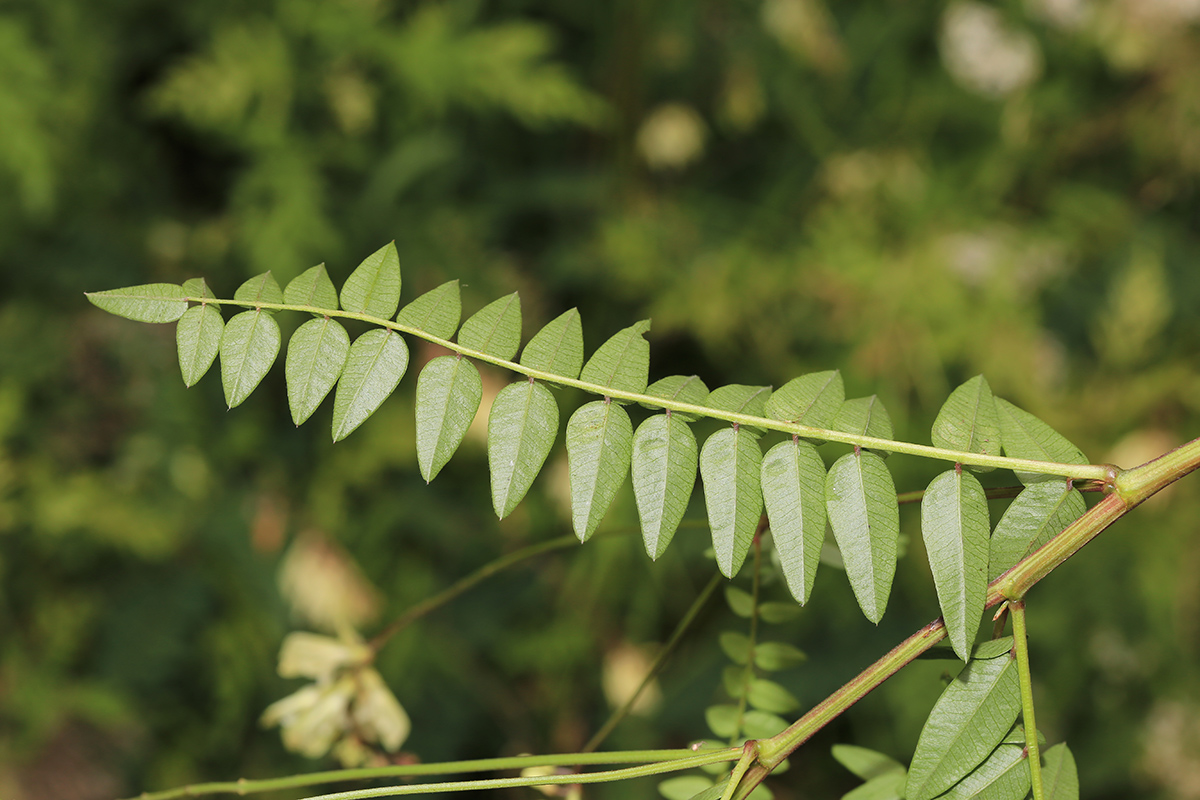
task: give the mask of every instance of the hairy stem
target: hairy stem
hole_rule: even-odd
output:
[[[1025,615],[1025,602],[1020,600],[1008,602],[1013,623],[1014,649],[1017,659],[1026,747],[1034,800],[1044,800],[1044,793],[1040,760],[1040,751],[1037,734],[1031,678]]]

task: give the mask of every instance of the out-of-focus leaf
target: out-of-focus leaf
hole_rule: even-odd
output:
[[[459,332],[458,339],[459,345],[505,360],[511,360],[516,353],[520,343],[521,327],[521,305],[518,293],[514,292],[512,294],[499,298],[481,309],[464,322]]]
[[[729,585],[725,587],[725,598],[730,609],[738,616],[745,618],[750,618],[754,613],[755,608],[753,596],[751,594],[740,589],[735,586]]]
[[[324,263],[306,270],[289,282],[283,292],[284,302],[290,305],[299,305],[331,310],[338,309],[338,294],[328,275]]]
[[[1000,421],[1003,450],[1008,457],[1072,464],[1088,464],[1087,459],[1077,447],[1040,419],[1001,398],[994,398]],[[1016,472],[1017,478],[1026,484],[1056,479],[1054,475]]]
[[[705,404],[710,408],[757,417],[763,417],[766,403],[771,396],[771,388],[766,386],[754,386],[733,384],[720,387],[710,392]],[[761,428],[743,425],[738,427],[760,437],[765,431]]]
[[[877,396],[873,395],[868,397],[848,400],[843,403],[830,427],[837,431],[883,439],[894,439],[894,431],[890,416]],[[888,455],[887,451],[879,451],[884,457]]]
[[[743,429],[726,428],[717,431],[706,440],[700,455],[699,463],[708,515],[718,567],[726,577],[732,578],[742,565],[753,539],[762,512],[762,492],[760,480],[761,451],[754,435]]]
[[[626,392],[641,393],[647,388],[649,365],[649,344],[643,336],[650,328],[650,320],[642,320],[614,334],[599,347],[583,367],[580,379],[585,382]]]
[[[1009,654],[1012,644],[1011,637],[979,644],[972,660],[946,689],[935,705],[921,733],[909,771],[905,794],[907,800],[928,800],[945,791],[981,764],[1011,728],[1020,710],[1020,693],[1016,660]]]
[[[698,464],[698,448],[694,434],[678,414],[660,414],[647,418],[637,429],[632,442],[632,482],[646,550],[653,560],[661,555],[670,543],[684,515],[694,486]]]
[[[459,280],[451,280],[419,296],[399,311],[396,318],[398,323],[423,331],[441,339],[449,340],[457,329],[461,318],[461,302]]]
[[[294,424],[299,425],[308,419],[328,394],[341,375],[350,349],[349,335],[339,323],[326,317],[318,317],[307,321],[296,330],[289,342],[285,364],[285,372],[289,404]]]
[[[428,482],[432,480],[458,449],[478,410],[482,397],[482,381],[477,369],[468,359],[452,356],[440,356],[429,361],[419,374],[416,391],[416,443],[419,467],[423,478]]]
[[[520,363],[526,367],[573,379],[578,377],[583,363],[584,351],[581,320],[578,309],[572,308],[547,324],[531,339],[522,352]]]
[[[969,657],[983,610],[987,588],[988,555],[990,526],[984,489],[972,474],[953,468],[937,476],[928,486],[921,504],[922,533],[939,601],[952,647],[965,662]]]
[[[824,539],[827,517],[825,503],[825,471],[823,462],[811,444],[796,439],[779,443],[770,449],[761,463],[761,478],[762,492],[775,546],[790,592],[799,603],[806,603],[810,595]]]
[[[767,712],[781,714],[788,713],[800,707],[800,702],[793,694],[783,687],[772,681],[760,678],[752,681],[747,697],[748,702],[753,707]]]
[[[283,291],[269,270],[251,278],[244,282],[235,292],[234,299],[241,302],[254,303],[262,302],[280,304],[284,302]],[[269,313],[275,313],[271,309]]]
[[[719,704],[707,708],[705,712],[705,719],[711,731],[717,736],[724,739],[732,738],[739,733],[739,717],[738,706],[731,704]]]
[[[894,483],[881,456],[869,451],[857,451],[841,457],[830,469],[826,477],[825,490],[827,514],[854,593],[866,617],[877,624],[884,614],[897,563],[897,543],[899,535],[899,515]]]
[[[261,310],[248,310],[232,317],[225,326],[219,348],[221,363],[222,382],[228,407],[232,408],[243,402],[257,386],[270,368],[278,354],[281,342],[281,333],[278,324],[270,314]]]
[[[210,368],[218,353],[224,327],[224,322],[220,311],[213,306],[201,305],[188,309],[179,319],[176,332],[177,350],[183,381],[187,387],[193,386]]]
[[[1031,789],[1031,778],[1023,747],[1010,745],[1000,745],[993,750],[986,760],[945,793],[938,797],[946,800],[1024,800]]]
[[[527,493],[551,449],[558,431],[558,408],[549,390],[539,383],[521,380],[504,387],[497,395],[490,412],[488,434],[488,453],[494,511],[500,519],[506,517]]]
[[[902,771],[897,773],[890,773],[873,778],[850,792],[842,796],[841,800],[902,800],[902,793],[907,775]]]
[[[840,410],[845,398],[842,376],[837,369],[823,372],[811,373],[793,379],[775,391],[765,405],[765,413],[772,418],[794,422],[815,428],[828,428]]]
[[[702,791],[690,798],[690,800],[719,800],[723,797],[724,793],[728,786],[729,780],[724,780]]]
[[[865,781],[884,775],[899,773],[903,774],[907,771],[902,764],[894,759],[882,753],[866,748],[854,745],[839,744],[832,746],[832,754],[836,760],[852,773]]]
[[[689,800],[713,786],[713,780],[700,775],[683,775],[663,781],[658,785],[658,792],[668,800]]]
[[[742,733],[748,738],[755,739],[765,739],[777,735],[788,727],[789,723],[778,715],[761,710],[754,709],[746,711],[743,717]]]
[[[1060,743],[1046,750],[1043,755],[1044,764],[1042,772],[1043,789],[1047,800],[1078,800],[1080,791],[1076,764],[1071,752],[1065,743]]]
[[[977,375],[954,390],[940,409],[932,428],[932,441],[935,446],[945,449],[996,456],[1001,453],[1001,437],[999,417],[989,384],[982,375]],[[977,471],[991,471],[991,467],[970,467]]]
[[[361,335],[351,346],[335,393],[332,430],[334,442],[342,440],[366,420],[394,390],[407,369],[409,358],[408,348],[401,336],[393,331],[377,328]]]
[[[767,602],[761,604],[759,608],[759,617],[764,623],[773,624],[788,622],[799,616],[801,608],[792,602]]]
[[[572,500],[573,527],[581,542],[587,540],[597,528],[629,471],[632,447],[632,425],[627,413],[620,406],[608,401],[599,400],[582,405],[571,417],[567,425],[566,439]]]
[[[751,641],[746,635],[735,631],[723,631],[718,638],[718,642],[722,650],[731,661],[739,665],[745,665],[749,661],[751,646]]]
[[[1031,484],[1020,493],[1007,509],[991,535],[988,576],[992,580],[1044,545],[1085,512],[1086,507],[1082,494],[1063,481],[1045,481]]]
[[[704,406],[709,393],[708,388],[700,378],[694,375],[690,376],[675,375],[658,380],[648,386],[644,393],[649,395],[692,405]],[[694,421],[698,415],[676,411],[671,414],[685,421]],[[658,408],[645,404],[641,404],[648,408]]]
[[[381,319],[390,319],[397,309],[401,293],[401,273],[398,254],[393,241],[364,259],[347,279],[342,288],[340,298],[342,308],[349,312],[358,313]]]
[[[795,667],[807,660],[805,653],[792,645],[783,642],[768,641],[756,643],[754,650],[755,666],[765,671],[778,671]]]
[[[188,302],[182,298],[186,296],[182,287],[176,284],[156,283],[109,290],[86,293],[87,299],[96,306],[110,313],[137,321],[152,323],[165,323],[177,321],[188,310]]]

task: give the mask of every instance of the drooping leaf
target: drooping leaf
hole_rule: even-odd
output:
[[[1013,638],[1008,637],[978,645],[973,658],[941,695],[922,730],[909,771],[905,795],[908,800],[929,800],[952,786],[982,763],[1009,731],[1020,710],[1020,693],[1016,661],[1009,653]]]
[[[1077,447],[1040,419],[1001,398],[996,398],[995,402],[1000,421],[1003,450],[1008,457],[1072,464],[1088,464],[1087,459]],[[1054,475],[1016,472],[1017,477],[1025,484],[1055,479]]]
[[[191,387],[209,370],[218,353],[224,327],[224,322],[220,311],[213,306],[199,305],[188,309],[178,320],[176,335],[178,356],[183,380],[186,386]]]
[[[515,292],[496,300],[481,309],[464,322],[459,332],[457,344],[505,360],[511,360],[516,353],[520,343],[521,327],[521,308],[519,294]]]
[[[401,293],[401,273],[398,254],[393,241],[364,259],[347,279],[342,288],[340,299],[342,307],[345,311],[362,314],[380,319],[390,319],[397,309]]]
[[[182,287],[176,284],[156,283],[109,290],[86,293],[87,299],[96,306],[112,314],[141,322],[156,323],[165,323],[177,321],[188,310],[188,302],[182,298],[186,296]]]
[[[220,341],[221,375],[227,407],[232,408],[243,402],[257,386],[270,368],[278,354],[281,342],[281,334],[278,324],[269,313],[259,310],[249,310],[235,315],[226,324]]]
[[[745,618],[749,618],[753,616],[755,611],[755,605],[753,596],[749,593],[732,585],[725,586],[725,596],[727,604],[732,611],[738,616]]]
[[[1052,481],[1031,484],[1011,503],[992,533],[990,544],[988,578],[992,580],[1041,547],[1085,512],[1086,506],[1081,494],[1064,481]]]
[[[890,416],[877,396],[873,395],[868,397],[848,400],[843,403],[832,423],[831,428],[838,431],[882,439],[894,439],[894,431]],[[879,450],[885,458],[888,454],[886,450]]]
[[[1001,437],[999,417],[990,387],[983,375],[977,375],[954,390],[940,409],[932,428],[932,442],[937,447],[964,452],[998,456],[1001,451]],[[992,467],[969,467],[976,471],[990,471]]]
[[[583,364],[584,350],[581,320],[578,310],[573,307],[543,327],[525,347],[522,353],[520,363],[526,367],[573,379],[578,377]]]
[[[756,678],[751,683],[747,698],[749,704],[753,707],[771,713],[786,714],[800,707],[800,702],[793,694],[779,684],[766,679]]]
[[[815,428],[827,428],[839,412],[844,401],[844,384],[839,370],[831,370],[807,374],[793,379],[774,392],[766,404],[765,411],[770,418],[794,422]]]
[[[955,651],[964,661],[969,658],[983,610],[987,588],[988,555],[990,526],[985,492],[978,481],[972,474],[953,468],[937,476],[928,486],[921,504],[922,533],[949,639]]]
[[[807,660],[805,653],[794,646],[783,642],[766,641],[757,643],[754,649],[755,665],[765,671],[778,671],[795,667]]]
[[[469,360],[455,356],[440,356],[429,361],[419,374],[416,391],[416,427],[418,464],[423,478],[428,482],[434,478],[459,447],[478,410],[482,397],[482,382],[478,371]]]
[[[244,282],[235,292],[234,299],[238,301],[250,303],[257,303],[261,302],[279,304],[284,302],[283,292],[278,283],[271,273],[267,271],[251,278]],[[274,313],[273,309],[268,312]]]
[[[812,588],[824,538],[827,518],[825,503],[825,470],[823,462],[812,444],[794,439],[776,444],[764,457],[761,467],[762,492],[776,550],[790,591],[795,599],[802,604],[807,602]]]
[[[1043,753],[1044,765],[1042,771],[1042,779],[1046,800],[1078,800],[1080,791],[1076,764],[1071,752],[1064,742],[1050,748]]]
[[[647,388],[649,365],[649,343],[643,336],[650,328],[650,320],[642,320],[614,334],[600,346],[583,367],[580,379],[585,382],[621,391],[641,393]]]
[[[720,738],[726,739],[734,737],[739,733],[739,713],[738,706],[731,704],[719,704],[708,707],[705,712],[706,722],[713,733]]]
[[[647,418],[637,429],[632,442],[632,482],[646,550],[652,559],[657,559],[669,545],[684,515],[694,487],[698,463],[698,445],[690,427],[675,414],[659,414]]]
[[[351,346],[335,393],[332,425],[333,441],[341,441],[366,420],[394,390],[407,369],[409,358],[408,348],[401,336],[393,331],[377,328],[358,337]]]
[[[648,386],[644,394],[686,404],[704,406],[709,393],[708,388],[698,376],[689,376],[675,375],[658,380]],[[698,418],[697,415],[672,410],[671,414],[684,421],[693,421]],[[658,408],[647,404],[641,404],[647,408]]]
[[[321,309],[334,310],[338,309],[338,294],[328,275],[324,263],[306,270],[289,282],[283,291],[284,301],[290,305],[308,306]]]
[[[865,617],[878,624],[884,613],[896,567],[899,530],[899,512],[893,480],[882,458],[873,452],[863,450],[845,455],[833,464],[826,477],[825,492],[827,514],[852,588]]]
[[[204,278],[192,278],[184,282],[182,286],[184,295],[191,297],[195,297],[207,299],[215,299],[215,295],[210,290]]]
[[[499,518],[507,516],[527,493],[551,449],[558,431],[558,408],[549,390],[539,383],[521,380],[504,387],[497,395],[490,412],[488,434],[488,453],[494,510]]]
[[[327,317],[317,317],[306,322],[296,330],[289,342],[285,364],[285,369],[289,406],[294,424],[299,425],[308,419],[328,394],[341,375],[350,349],[349,336],[341,324]]]
[[[566,440],[572,501],[573,528],[581,542],[587,540],[597,528],[629,471],[632,447],[632,425],[628,415],[619,405],[601,399],[582,405],[571,417],[566,428]]]
[[[691,800],[695,795],[712,787],[714,781],[701,775],[683,775],[678,777],[667,779],[658,784],[658,790],[661,795],[668,800]]]
[[[451,280],[421,295],[400,310],[395,320],[399,323],[423,331],[444,340],[449,340],[457,329],[461,318],[461,302],[459,280]]]
[[[1024,800],[1030,791],[1031,783],[1029,768],[1023,747],[1003,744],[994,749],[986,760],[945,793],[938,797],[946,800]]]
[[[890,773],[873,778],[850,792],[842,796],[841,800],[902,800],[903,796],[901,793],[904,787],[906,776],[904,771],[896,773]]]
[[[771,387],[733,384],[720,387],[709,393],[706,404],[709,408],[757,417],[763,417],[766,403],[772,395]],[[760,437],[766,430],[757,427],[744,425],[740,427]]]
[[[832,747],[832,754],[837,761],[856,776],[866,781],[879,776],[888,774],[905,773],[905,767],[894,759],[882,753],[866,748],[854,745],[838,744]]]
[[[753,539],[762,512],[762,493],[760,475],[762,454],[754,435],[744,429],[724,428],[711,435],[706,441],[700,454],[699,463],[707,510],[718,567],[727,578],[732,578],[742,565]]]

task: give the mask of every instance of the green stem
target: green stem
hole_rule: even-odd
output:
[[[531,378],[583,390],[591,394],[725,421],[736,424],[778,431],[791,435],[843,443],[860,447],[932,458],[957,463],[1068,477],[1077,480],[1105,481],[1110,473],[1106,466],[1068,464],[985,455],[859,435],[699,406],[635,392],[629,392],[535,369],[445,340],[413,327],[359,313],[309,306],[253,301],[223,300],[188,296],[183,298],[189,302],[309,313],[332,318],[352,319],[415,336],[472,359],[495,365]]]
[[[1044,800],[1044,794],[1032,688],[1025,615],[1025,603],[1021,600],[1009,602],[1008,607],[1013,621],[1014,649],[1017,658],[1026,746],[1034,800]]]
[[[741,757],[731,772],[728,784],[720,800],[731,800],[738,789],[739,784],[748,770],[755,762],[758,754],[755,742],[751,740],[744,743]]]

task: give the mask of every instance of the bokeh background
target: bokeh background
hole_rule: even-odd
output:
[[[408,298],[458,277],[468,313],[500,294],[521,290],[527,336],[565,308],[580,307],[589,349],[638,318],[653,318],[651,377],[696,372],[712,387],[731,382],[779,385],[808,370],[841,368],[850,396],[879,393],[905,439],[924,442],[941,400],[962,380],[983,371],[997,393],[1046,418],[1096,460],[1132,466],[1200,433],[1200,3],[1195,0],[611,0],[395,0],[24,0],[0,4],[0,796],[14,800],[98,800],[200,780],[271,776],[337,765],[288,753],[258,715],[300,684],[274,675],[279,643],[290,629],[321,629],[332,607],[369,635],[410,605],[504,552],[570,532],[561,444],[519,511],[499,524],[491,512],[481,429],[431,486],[419,479],[413,447],[413,369],[381,411],[345,442],[330,445],[328,403],[299,430],[288,416],[280,364],[245,405],[227,412],[215,374],[186,391],[178,377],[172,326],[137,325],[91,308],[83,291],[204,276],[220,297],[267,268],[283,281],[323,261],[338,284],[364,256],[395,239]],[[595,540],[504,572],[405,632],[383,651],[378,668],[413,720],[405,752],[425,761],[580,748],[713,572],[702,527],[684,529],[659,563],[644,557],[627,488]],[[1040,724],[1077,754],[1085,798],[1200,798],[1200,491],[1192,477],[1119,524],[1033,591],[1029,609]],[[808,608],[776,633],[806,650],[811,660],[780,679],[810,705],[937,613],[914,509],[901,516],[910,543],[887,615],[878,629],[863,620],[841,574],[825,568]],[[946,666],[927,661],[903,673],[808,745],[772,784],[778,798],[837,798],[857,782],[828,756],[832,742],[858,742],[907,761]],[[617,730],[607,747],[679,746],[705,735],[703,708],[722,699],[717,633],[743,624],[714,599],[658,683],[658,700]],[[890,461],[900,489],[920,489],[939,466],[897,456]],[[654,782],[588,789],[588,798],[655,797]],[[507,377],[485,374],[491,394]],[[690,516],[704,519],[699,490]]]

